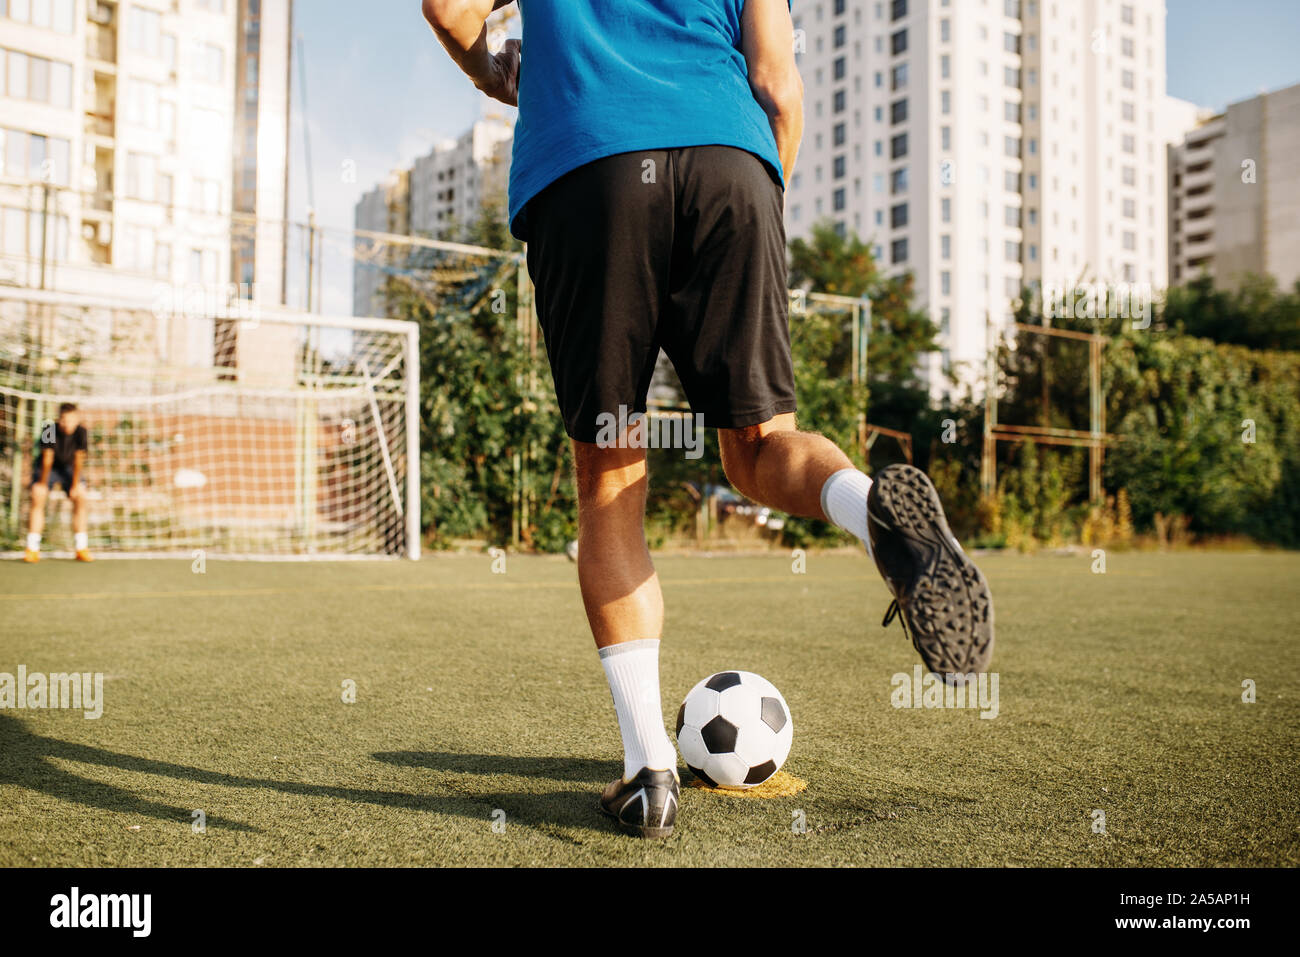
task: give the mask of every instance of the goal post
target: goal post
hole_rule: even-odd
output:
[[[419,558],[420,548],[418,325],[400,320],[321,316],[238,300],[210,303],[181,289],[162,291],[154,302],[122,301],[64,293],[0,289],[0,553],[20,551],[30,506],[28,489],[41,435],[65,402],[75,403],[90,438],[85,473],[92,550],[120,556],[192,556],[239,559]],[[71,547],[70,508],[58,493],[47,504],[46,547],[56,552]]]

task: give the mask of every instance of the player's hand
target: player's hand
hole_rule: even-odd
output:
[[[486,95],[511,106],[518,106],[518,85],[521,54],[521,41],[517,39],[507,39],[499,52],[488,57],[489,69],[483,77],[475,81],[475,86]]]

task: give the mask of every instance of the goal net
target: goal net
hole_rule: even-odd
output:
[[[76,403],[90,440],[85,469],[91,550],[120,555],[193,555],[253,559],[419,557],[418,351],[417,324],[387,319],[330,318],[254,305],[160,300],[150,303],[113,303],[61,293],[0,289],[0,551],[19,551],[27,525],[30,482],[42,430],[56,419],[62,402]],[[44,542],[55,554],[72,547],[71,510],[65,495],[49,496]]]

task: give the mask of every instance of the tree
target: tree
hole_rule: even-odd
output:
[[[1300,351],[1300,281],[1288,293],[1280,290],[1275,279],[1269,276],[1250,275],[1245,278],[1239,288],[1233,291],[1215,289],[1212,278],[1204,275],[1183,287],[1174,287],[1168,291],[1163,311],[1166,324],[1191,336],[1206,338],[1216,342],[1242,345],[1256,349]]]
[[[810,292],[869,298],[871,305],[871,322],[868,340],[867,384],[870,397],[871,423],[908,432],[929,406],[929,388],[917,377],[922,355],[938,351],[937,328],[924,311],[915,307],[915,280],[911,272],[889,278],[880,273],[870,246],[851,231],[842,234],[827,220],[813,225],[809,240],[797,239],[790,242],[790,286]]]

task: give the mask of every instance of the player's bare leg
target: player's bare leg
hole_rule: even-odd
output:
[[[663,621],[663,599],[644,535],[644,518],[647,489],[646,452],[639,449],[603,449],[594,444],[574,441],[573,446],[575,456],[579,505],[579,537],[578,572],[585,608],[597,648],[644,639],[660,639]]]
[[[644,535],[644,517],[648,478],[644,449],[601,448],[596,444],[574,441],[579,507],[578,573],[584,604],[613,698],[624,746],[624,774],[605,789],[600,805],[626,833],[642,837],[669,837],[676,819],[679,790],[676,771],[676,751],[665,730],[659,689],[658,654],[663,622],[663,598]]]
[[[874,482],[853,466],[845,454],[822,436],[796,432],[794,415],[782,415],[754,427],[719,431],[723,465],[730,482],[742,493],[756,502],[794,515],[828,520],[861,539],[895,597],[883,624],[899,615],[910,639],[931,671],[943,675],[963,675],[987,670],[993,647],[993,607],[987,582],[950,533],[939,497],[925,474],[911,466],[893,465],[881,471]]]
[[[44,483],[36,482],[30,486],[31,503],[30,503],[27,541],[24,556],[24,562],[34,563],[39,561],[40,539],[45,523],[45,510],[48,497],[48,488]]]
[[[88,501],[84,484],[78,483],[68,494],[72,504],[75,551],[76,560],[84,562],[94,561],[88,549]]]
[[[755,502],[799,517],[827,519],[822,507],[821,492],[827,480],[836,473],[854,467],[847,455],[832,442],[821,435],[796,431],[795,414],[777,415],[765,423],[745,428],[719,430],[719,441],[723,465],[728,479],[739,492]]]

